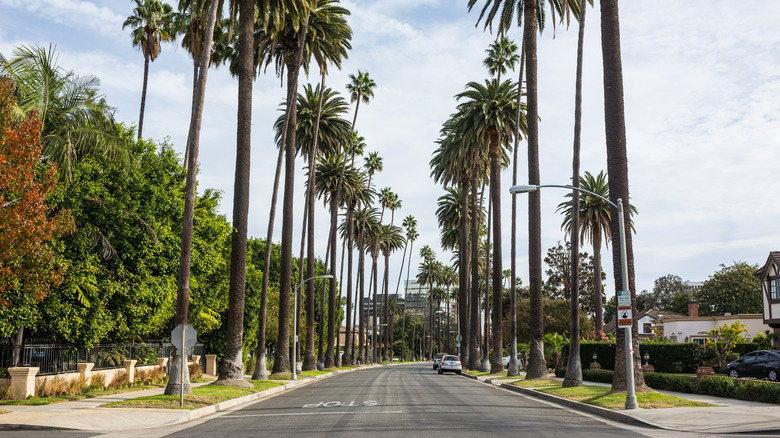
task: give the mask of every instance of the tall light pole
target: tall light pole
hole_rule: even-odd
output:
[[[291,376],[291,380],[297,380],[297,362],[296,360],[297,356],[296,351],[297,353],[298,335],[297,331],[298,317],[298,312],[294,310],[294,327],[293,350],[293,364]],[[293,309],[297,309],[297,304],[298,294],[302,286],[306,283],[311,280],[318,279],[332,279],[334,275],[326,274],[328,275],[314,276],[306,279],[300,284],[295,288]]]
[[[534,192],[542,188],[559,188],[579,191],[596,197],[606,202],[617,209],[619,218],[619,230],[621,254],[621,270],[623,287],[628,290],[629,286],[625,228],[626,214],[623,206],[622,199],[618,198],[616,204],[608,199],[591,191],[576,187],[565,185],[517,185],[511,187],[508,191],[512,194]],[[633,369],[632,338],[632,333],[633,321],[632,325],[624,327],[625,331],[626,376],[627,382],[627,395],[625,405],[625,409],[637,409],[638,405],[635,393],[635,389]]]

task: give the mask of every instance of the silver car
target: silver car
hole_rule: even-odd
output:
[[[433,363],[433,369],[436,370],[443,357],[447,354],[443,353],[437,353],[435,357]]]
[[[459,356],[455,355],[445,355],[442,359],[438,369],[438,373],[442,374],[445,372],[456,372],[459,376],[462,372],[462,365]]]

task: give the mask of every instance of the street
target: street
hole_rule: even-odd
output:
[[[300,436],[386,436],[405,437],[441,435],[464,436],[516,436],[561,437],[576,433],[577,437],[602,437],[608,434],[625,434],[627,430],[575,412],[452,374],[438,375],[430,363],[380,367],[343,374],[319,381],[202,422],[168,436],[179,437]]]

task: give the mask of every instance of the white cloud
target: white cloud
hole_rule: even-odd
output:
[[[114,36],[122,33],[121,26],[125,17],[114,12],[110,7],[100,6],[94,2],[74,0],[0,0],[0,5],[9,8],[25,9],[25,10],[57,24],[76,29],[89,28],[96,30],[103,36]]]

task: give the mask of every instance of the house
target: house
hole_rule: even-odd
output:
[[[776,329],[780,328],[780,251],[774,251],[770,253],[765,264],[754,274],[761,282],[761,289],[763,308],[763,321],[772,328]]]

